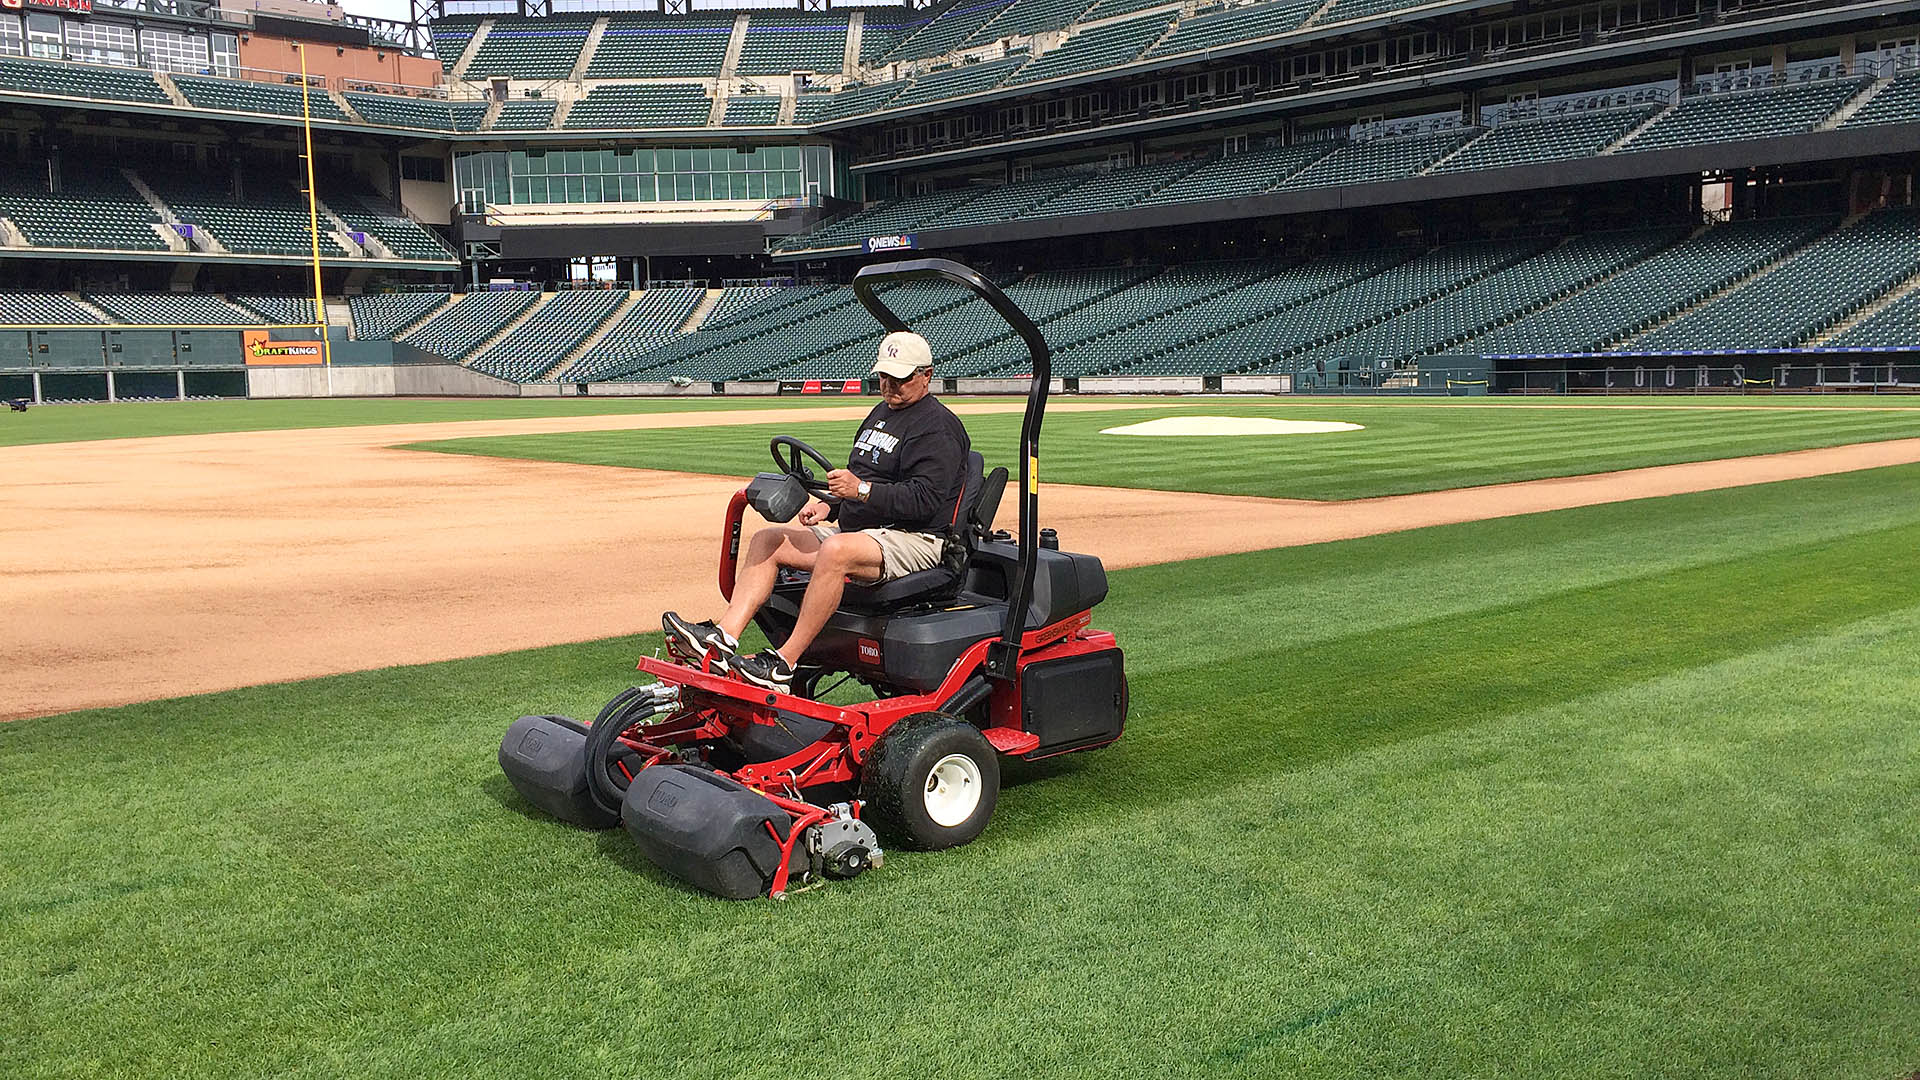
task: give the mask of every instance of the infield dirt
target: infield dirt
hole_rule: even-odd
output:
[[[739,481],[720,477],[395,450],[391,445],[421,439],[860,418],[861,407],[556,418],[178,436],[0,448],[1,661],[9,679],[0,720],[404,664],[420,663],[654,630],[663,608],[706,614],[719,603],[715,577],[722,512]],[[1329,503],[1047,484],[1041,490],[1042,517],[1068,547],[1094,551],[1112,568],[1343,539],[1407,529],[1920,462],[1920,438],[1386,498]],[[1138,404],[1058,403],[1057,411],[1137,409]],[[958,412],[1018,411],[1018,404],[955,404]]]

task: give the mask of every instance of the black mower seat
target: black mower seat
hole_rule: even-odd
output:
[[[1007,469],[997,467],[990,476],[985,473],[983,456],[971,450],[967,456],[967,479],[955,516],[957,541],[948,542],[948,551],[942,565],[877,584],[848,583],[839,606],[844,609],[864,613],[884,613],[918,605],[947,603],[957,597],[973,547],[981,536],[989,531],[1007,480]]]

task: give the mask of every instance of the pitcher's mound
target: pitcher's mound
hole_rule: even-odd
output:
[[[1364,425],[1327,421],[1308,421],[1262,418],[1207,416],[1175,416],[1101,430],[1103,434],[1147,436],[1243,436],[1323,433],[1362,430]]]

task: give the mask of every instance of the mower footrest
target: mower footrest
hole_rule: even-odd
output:
[[[983,728],[982,733],[997,751],[1004,754],[1017,755],[1029,752],[1038,747],[1040,740],[1037,735],[1012,728],[1003,727]]]

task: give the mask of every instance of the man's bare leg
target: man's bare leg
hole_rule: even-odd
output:
[[[847,576],[864,581],[876,580],[883,571],[883,557],[880,545],[872,536],[857,532],[831,536],[811,554],[811,577],[792,633],[778,650],[790,665],[795,665],[838,607],[843,594]],[[736,603],[741,596],[736,584]]]
[[[734,590],[728,608],[716,624],[735,639],[742,635],[755,614],[772,594],[781,567],[811,571],[823,543],[809,528],[783,526],[764,529],[754,534],[749,544],[747,554],[736,574]]]

